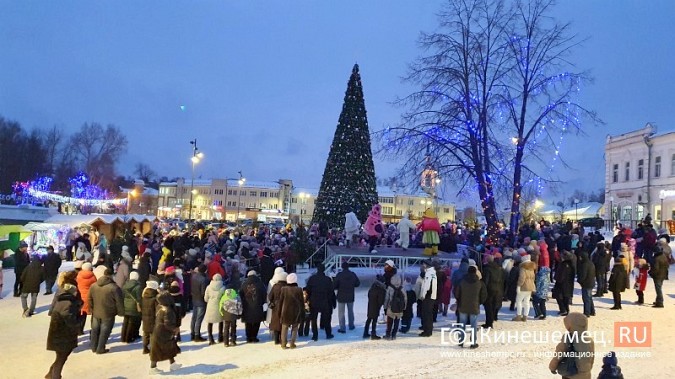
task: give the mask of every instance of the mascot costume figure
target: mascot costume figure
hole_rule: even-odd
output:
[[[384,231],[384,227],[382,223],[381,214],[381,208],[380,204],[373,205],[371,210],[368,214],[368,217],[364,225],[364,230],[369,237],[369,253],[378,253],[374,249],[381,236]]]
[[[432,209],[428,208],[424,213],[422,222],[420,224],[420,228],[423,232],[423,242],[425,246],[424,253],[425,256],[436,255],[438,252],[438,246],[440,242],[440,237],[439,237],[441,230],[440,224],[436,215]]]

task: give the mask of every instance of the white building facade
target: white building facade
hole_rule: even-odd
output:
[[[675,220],[675,132],[670,132],[658,135],[655,125],[647,124],[644,128],[617,136],[608,136],[606,141],[605,150],[606,172],[605,179],[605,219],[633,224],[642,219],[650,213],[655,227],[665,227],[668,220]]]

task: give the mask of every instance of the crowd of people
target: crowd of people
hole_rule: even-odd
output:
[[[15,257],[16,282],[13,295],[21,297],[24,317],[32,317],[41,283],[45,282],[46,296],[56,287],[50,311],[51,319],[47,347],[57,353],[46,377],[59,378],[64,364],[90,319],[90,348],[93,353],[104,354],[116,317],[124,317],[120,339],[124,344],[142,340],[142,352],[149,355],[151,373],[160,373],[156,363],[168,360],[172,371],[181,368],[175,359],[180,350],[182,319],[191,311],[190,341],[237,346],[237,319],[244,323],[246,343],[258,343],[261,322],[267,322],[274,343],[284,349],[295,348],[298,337],[309,337],[316,342],[322,329],[326,339],[334,338],[331,320],[334,310],[338,313],[338,334],[356,329],[354,314],[355,289],[361,285],[361,280],[345,261],[337,275],[328,274],[320,263],[303,288],[299,287],[290,245],[297,236],[292,228],[249,230],[245,231],[207,230],[198,226],[188,232],[156,224],[145,236],[132,230],[108,243],[101,234],[88,246],[89,236],[74,236],[71,253],[65,259],[75,259],[74,271],[59,271],[62,259],[50,246],[46,256],[30,256],[23,242]],[[657,295],[653,307],[663,308],[662,285],[672,261],[668,233],[656,233],[648,218],[635,231],[619,225],[612,240],[607,242],[598,231],[586,233],[581,225],[541,223],[523,226],[515,237],[504,231],[493,241],[482,237],[480,232],[458,234],[456,224],[441,226],[441,238],[472,245],[483,253],[481,263],[464,257],[458,267],[444,266],[434,258],[424,261],[416,278],[405,277],[389,259],[367,292],[368,303],[363,338],[395,340],[398,333],[409,333],[415,313],[421,321],[419,336],[430,337],[438,317],[454,310],[456,322],[476,331],[482,304],[485,316],[484,328],[494,328],[505,300],[515,314],[511,321],[518,322],[547,318],[547,301],[551,292],[568,331],[587,328],[587,318],[595,316],[594,298],[612,292],[615,311],[623,307],[621,294],[632,287],[637,293],[637,304],[643,304],[647,277],[652,278]],[[570,312],[575,281],[582,287],[583,314]],[[322,232],[314,233],[310,227],[310,238],[317,244],[322,243]],[[579,363],[579,369],[591,371],[592,361]],[[385,324],[384,334],[378,335],[378,324]],[[400,231],[385,237],[402,239]],[[202,323],[206,323],[207,339],[202,336]],[[478,348],[476,341],[470,341],[469,348]],[[338,239],[360,231],[351,230]],[[414,229],[408,245],[416,238]],[[386,225],[379,232],[392,229]],[[594,349],[590,345],[577,348]]]

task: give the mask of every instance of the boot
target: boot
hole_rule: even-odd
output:
[[[223,343],[224,338],[223,337],[223,323],[219,323],[218,341],[218,343]]]
[[[214,345],[215,343],[213,336],[213,324],[209,323],[207,327],[207,331],[208,335],[209,346]]]
[[[522,321],[522,316],[518,315],[517,315],[510,320],[512,321]]]

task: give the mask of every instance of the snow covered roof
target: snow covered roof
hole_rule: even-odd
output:
[[[82,225],[91,225],[97,222],[102,222],[106,224],[111,224],[115,222],[129,222],[133,221],[138,222],[143,222],[147,221],[154,222],[157,218],[152,215],[143,215],[129,214],[125,215],[109,214],[70,215],[59,214],[51,217],[44,221],[47,223],[54,224],[68,225],[72,227]]]
[[[149,187],[144,187],[143,193],[144,195],[153,196],[157,196],[159,195],[159,191],[153,188]],[[126,195],[128,193],[134,190],[133,188],[131,189],[127,188],[119,187],[121,193]]]

